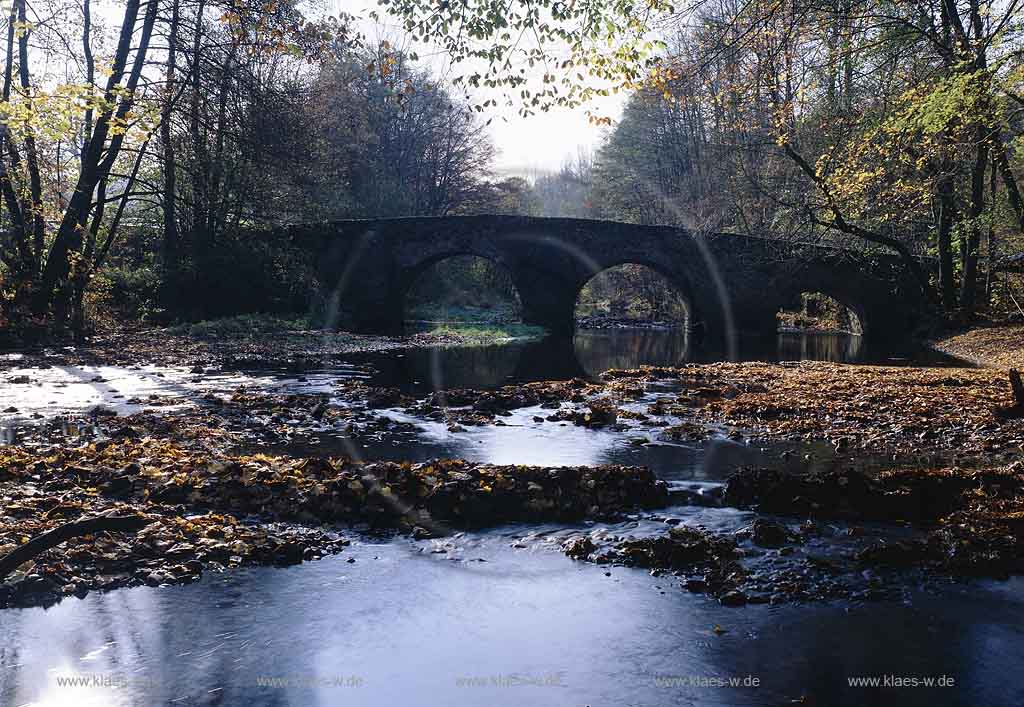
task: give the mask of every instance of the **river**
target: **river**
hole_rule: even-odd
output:
[[[816,705],[1024,705],[1024,687],[1016,672],[1024,662],[1024,580],[910,584],[892,601],[852,600],[729,608],[679,588],[677,580],[639,570],[572,562],[559,551],[560,541],[571,532],[601,527],[588,522],[574,527],[518,524],[428,540],[376,536],[346,528],[354,543],[340,555],[290,568],[257,568],[210,575],[189,586],[127,589],[66,599],[55,607],[0,611],[0,705],[552,705],[778,705],[796,701]],[[184,369],[118,368],[31,370],[37,386],[0,393],[0,409],[14,404],[20,411],[4,420],[9,438],[35,414],[51,415],[100,402],[130,413],[152,394],[192,397],[200,390],[230,390],[240,385],[306,392],[326,390],[337,377],[364,375],[414,391],[585,375],[613,366],[680,363],[697,357],[681,332],[584,332],[573,344],[545,342],[354,357],[351,365],[300,375],[229,371],[197,378]],[[338,435],[321,434],[316,451],[354,453],[365,458],[416,459],[447,456],[502,463],[555,464],[643,463],[676,486],[717,485],[740,463],[829,465],[829,453],[812,445],[782,459],[783,449],[752,447],[721,437],[689,444],[637,444],[636,434],[532,423],[533,409],[524,409],[498,425],[456,431],[390,410],[384,413],[419,427],[358,445]],[[781,336],[773,357],[867,361],[855,336]],[[732,531],[751,521],[753,512],[686,505],[667,509],[660,514],[715,530]],[[613,534],[645,534],[665,525],[641,516],[606,528]],[[933,680],[933,687],[851,687],[858,678]],[[817,552],[841,552],[844,527],[833,523],[835,541],[823,541]]]

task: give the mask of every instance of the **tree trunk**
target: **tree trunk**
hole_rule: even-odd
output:
[[[979,252],[982,230],[981,218],[985,210],[986,171],[989,163],[988,156],[989,130],[981,119],[975,131],[975,138],[977,142],[975,159],[971,172],[971,200],[969,214],[969,230],[962,238],[962,274],[960,298],[961,310],[966,321],[972,321],[975,317],[977,305],[977,289]]]
[[[994,410],[994,414],[999,419],[1004,420],[1024,418],[1024,381],[1022,381],[1021,374],[1016,369],[1009,369],[1009,378],[1014,401],[1012,405]]]
[[[39,259],[44,249],[45,237],[45,224],[42,200],[42,187],[39,166],[39,159],[34,135],[31,128],[25,138],[25,156],[30,186],[30,209],[33,239],[33,249]],[[19,50],[19,75],[21,88],[27,96],[31,95],[29,67],[29,40],[30,30],[22,30],[18,40]],[[27,27],[26,0],[17,0],[19,22]]]
[[[79,519],[59,526],[36,537],[21,545],[0,559],[0,582],[26,562],[72,538],[102,532],[137,532],[154,521],[144,516],[116,516],[103,514],[89,518]]]
[[[1024,235],[1024,203],[1017,182],[1009,164],[1006,148],[998,132],[993,138],[993,147],[994,159],[999,171],[1001,179],[1007,191],[1008,198],[1016,216],[1020,232]]]
[[[83,235],[81,225],[85,223],[92,206],[93,194],[98,183],[104,179],[120,148],[122,137],[118,134],[107,146],[107,139],[114,124],[124,121],[134,105],[134,94],[144,65],[159,0],[150,0],[147,10],[133,66],[125,86],[125,91],[116,109],[108,108],[98,119],[85,156],[79,178],[48,255],[40,286],[33,301],[33,313],[38,316],[48,315],[56,295],[65,291],[70,268],[70,253],[81,249]],[[127,0],[121,32],[106,90],[106,101],[112,102],[116,99],[115,90],[125,73],[129,55],[132,50],[134,32],[141,0]]]
[[[166,79],[160,129],[163,163],[164,193],[162,197],[163,227],[163,259],[165,269],[173,281],[176,276],[179,253],[178,232],[176,217],[176,158],[171,129],[172,105],[175,88],[175,76],[179,19],[179,0],[173,0],[171,22],[169,31]]]
[[[937,238],[937,245],[939,257],[939,276],[940,292],[943,306],[946,312],[951,313],[956,307],[956,297],[954,277],[954,267],[951,236],[955,213],[955,201],[954,188],[952,176],[949,172],[952,168],[948,163],[943,165],[944,175],[940,178],[939,189],[939,220]]]
[[[189,137],[192,149],[193,162],[191,239],[199,254],[205,253],[207,242],[205,226],[208,220],[208,183],[209,163],[205,136],[202,131],[201,111],[205,111],[205,103],[201,88],[201,61],[203,30],[203,16],[205,9],[205,0],[198,0],[196,11],[195,32],[193,37],[191,74],[192,90],[190,105],[190,120]]]
[[[978,262],[982,228],[980,220],[985,208],[985,182],[990,138],[987,120],[989,107],[987,97],[991,91],[990,80],[987,75],[987,63],[985,46],[981,43],[973,60],[974,80],[984,82],[983,88],[984,98],[979,109],[980,115],[975,117],[974,138],[977,144],[974,164],[971,173],[971,201],[969,215],[969,229],[963,241],[961,294],[960,301],[962,312],[966,321],[972,321],[976,313]],[[975,39],[981,38],[983,30],[983,21],[978,0],[970,0],[971,25]]]
[[[985,206],[985,176],[987,164],[987,146],[984,131],[980,129],[979,143],[974,164],[971,174],[971,205],[969,215],[971,222],[967,233],[962,238],[962,273],[960,297],[961,311],[966,321],[972,321],[976,315],[979,249],[982,229],[979,221]]]

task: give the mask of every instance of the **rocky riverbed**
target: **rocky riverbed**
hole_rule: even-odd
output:
[[[149,523],[134,537],[114,531],[72,538],[66,548],[49,550],[26,563],[0,587],[0,602],[5,604],[50,603],[60,596],[141,583],[158,584],[193,581],[205,570],[252,564],[290,564],[340,551],[347,543],[335,530],[340,523],[361,523],[371,528],[403,530],[418,538],[447,533],[450,526],[490,525],[511,521],[610,518],[634,508],[664,506],[668,496],[665,486],[646,469],[622,467],[551,468],[494,466],[443,459],[430,464],[360,463],[340,459],[218,455],[148,436],[137,440],[115,425],[112,438],[72,448],[0,448],[0,496],[4,501],[4,514],[0,521],[0,557],[71,519],[134,515]]]
[[[624,538],[597,533],[572,537],[562,547],[567,555],[578,560],[651,569],[652,574],[670,573],[680,578],[682,587],[692,592],[706,592],[727,605],[850,597],[878,600],[898,594],[911,569],[923,576],[1006,578],[1024,572],[1024,465],[1017,461],[1007,467],[978,470],[894,470],[875,475],[853,470],[797,476],[770,469],[744,469],[729,478],[722,501],[723,506],[751,509],[772,516],[756,518],[750,525],[730,534],[714,533],[699,527],[672,525],[666,532],[639,538]],[[906,534],[850,545],[840,554],[823,555],[807,549],[835,530],[827,521],[838,517],[851,522],[844,534],[851,539],[865,534],[861,522],[897,523],[909,529]]]
[[[612,370],[603,374],[600,381],[575,380],[530,383],[487,390],[444,390],[418,400],[396,388],[381,388],[357,382],[347,385],[342,394],[371,408],[402,408],[413,414],[460,425],[493,423],[514,409],[537,405],[552,411],[536,420],[594,427],[616,427],[623,431],[637,425],[671,437],[699,438],[721,428],[745,440],[827,441],[841,457],[855,461],[868,455],[898,461],[943,460],[961,465],[1015,460],[1024,450],[1024,419],[1000,414],[1015,404],[1006,372],[991,369],[858,366],[820,362],[796,362],[779,364],[753,363],[692,364],[676,368],[645,367],[632,370]],[[640,406],[633,404],[659,389],[664,392]]]
[[[112,532],[72,539],[9,576],[0,595],[7,604],[45,604],[61,596],[126,585],[193,581],[206,571],[256,564],[291,564],[343,550],[349,528],[386,530],[422,538],[507,522],[572,522],[584,518],[608,520],[639,510],[648,530],[636,536],[600,532],[571,538],[564,545],[570,557],[676,575],[682,588],[707,593],[732,606],[749,601],[824,598],[864,589],[864,571],[912,570],[946,576],[1004,576],[1021,571],[1024,420],[1004,414],[1015,403],[1005,373],[990,369],[855,366],[808,362],[787,364],[727,363],[611,370],[597,378],[526,382],[488,388],[444,388],[425,394],[379,382],[370,367],[335,377],[300,373],[359,351],[423,345],[423,340],[293,332],[212,342],[188,336],[114,336],[82,349],[32,351],[4,359],[0,373],[11,390],[31,393],[53,367],[83,372],[100,360],[145,365],[173,360],[183,373],[155,370],[159,392],[54,415],[43,406],[10,433],[0,452],[0,490],[6,505],[0,524],[0,555],[75,519],[111,514],[144,517],[146,526],[136,534]],[[479,428],[500,428],[524,409],[531,427],[568,426],[610,433],[636,446],[693,445],[724,438],[740,445],[785,445],[776,467],[739,467],[723,487],[669,488],[647,469],[625,465],[573,466],[498,465],[454,459],[413,462],[364,460],[357,454],[315,454],[326,435],[343,435],[347,452],[363,441],[386,440],[437,424],[454,436]],[[767,515],[734,532],[674,526],[651,533],[650,510],[681,504],[750,509]],[[210,374],[239,365],[292,370],[306,390],[214,385]],[[810,547],[828,533],[820,524],[839,517],[854,537],[859,523],[883,523],[901,529],[890,539],[872,533],[827,560]],[[830,462],[824,470],[794,474],[792,458],[809,445],[825,445]],[[873,574],[867,590],[885,593]]]
[[[613,521],[637,510],[646,530],[640,534],[598,532],[570,537],[564,549],[574,559],[636,567],[676,576],[682,589],[708,594],[726,604],[817,599],[861,593],[878,598],[900,583],[900,571],[946,576],[1004,576],[1021,571],[1024,474],[1017,460],[1024,444],[1024,422],[1000,413],[1014,402],[1004,373],[983,369],[855,366],[808,362],[797,364],[713,364],[611,371],[593,380],[540,381],[486,389],[448,389],[424,396],[375,382],[372,373],[310,380],[311,392],[273,391],[242,385],[229,390],[204,383],[209,370],[197,364],[188,377],[191,384],[129,401],[123,413],[105,405],[40,418],[19,428],[0,453],[0,490],[6,505],[0,524],[0,556],[65,523],[106,514],[137,516],[147,522],[139,533],[105,532],[71,539],[9,575],[0,593],[4,604],[50,603],[62,596],[127,585],[188,582],[205,572],[252,564],[290,564],[342,551],[351,529],[405,533],[420,539],[503,522]],[[551,467],[498,465],[455,459],[413,463],[314,453],[324,436],[341,434],[352,444],[441,425],[452,436],[479,428],[500,428],[522,409],[532,427],[567,426],[617,435],[632,445],[685,445],[726,438],[747,446],[766,442],[789,444],[777,467],[741,467],[723,486],[668,487],[647,469],[621,465]],[[651,511],[681,504],[748,509],[764,515],[734,532],[681,525],[669,515],[662,526]],[[78,363],[53,352],[41,359],[21,358],[6,382],[29,389],[52,365]],[[780,468],[806,444],[825,442],[831,459],[828,469],[802,474]],[[839,532],[855,539],[838,554],[822,553]],[[860,523],[890,524],[893,532],[860,533]],[[278,348],[267,359],[282,362]]]

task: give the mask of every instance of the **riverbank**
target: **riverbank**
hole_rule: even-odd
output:
[[[98,333],[82,344],[63,346],[59,345],[13,350],[6,355],[0,350],[0,369],[41,365],[154,365],[236,369],[279,368],[299,370],[334,364],[354,354],[379,353],[421,348],[493,344],[538,336],[544,330],[523,325],[491,326],[435,326],[426,331],[403,335],[368,335],[342,331],[302,328],[303,323],[261,316],[242,316],[226,319],[160,328],[142,326],[124,327]]]
[[[619,317],[603,315],[580,316],[576,318],[575,323],[577,329],[592,330],[639,329],[661,330],[684,329],[688,326],[685,319],[676,321],[670,320],[661,320],[639,319],[627,317]]]
[[[516,322],[504,323],[443,322],[422,321],[424,322],[408,322],[407,325],[421,326],[425,330],[419,335],[444,341],[458,342],[458,345],[493,345],[518,340],[532,340],[543,336],[548,332],[542,327]]]
[[[933,342],[932,347],[939,351],[977,365],[1005,369],[1024,369],[1024,323],[1010,323],[977,327]]]

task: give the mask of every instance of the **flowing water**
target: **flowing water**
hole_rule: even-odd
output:
[[[0,705],[553,705],[778,705],[797,700],[814,705],[1024,705],[1024,685],[1017,674],[1024,661],[1024,580],[907,586],[897,602],[832,601],[814,604],[730,608],[680,589],[677,580],[639,570],[572,562],[558,550],[566,535],[602,527],[586,523],[575,526],[519,524],[420,541],[347,531],[354,544],[339,556],[294,567],[238,570],[183,587],[135,588],[68,599],[53,608],[0,611]],[[696,357],[682,332],[586,332],[572,344],[535,343],[359,357],[350,366],[296,376],[229,372],[197,378],[184,369],[33,369],[8,373],[29,376],[31,384],[4,385],[0,403],[11,431],[41,415],[102,403],[130,413],[154,395],[188,398],[200,389],[230,390],[240,385],[304,392],[327,391],[337,378],[363,374],[371,362],[378,381],[415,391],[584,375],[613,366],[679,363]],[[780,447],[756,448],[721,437],[690,444],[636,444],[637,431],[625,433],[535,423],[529,408],[504,419],[505,425],[455,431],[390,410],[381,414],[417,424],[417,429],[366,441],[354,451],[366,458],[417,459],[447,456],[502,463],[555,464],[645,463],[678,489],[714,486],[739,464],[760,463],[829,466],[826,448],[807,447],[782,462]],[[787,359],[809,356],[856,360],[862,356],[856,340],[823,338],[780,340],[775,356]],[[726,533],[751,522],[752,512],[687,505],[666,509],[664,515]],[[606,528],[613,534],[646,534],[666,527],[655,518],[640,516]],[[859,678],[934,680],[933,687],[850,687]],[[351,451],[351,443],[324,432],[317,446]]]

